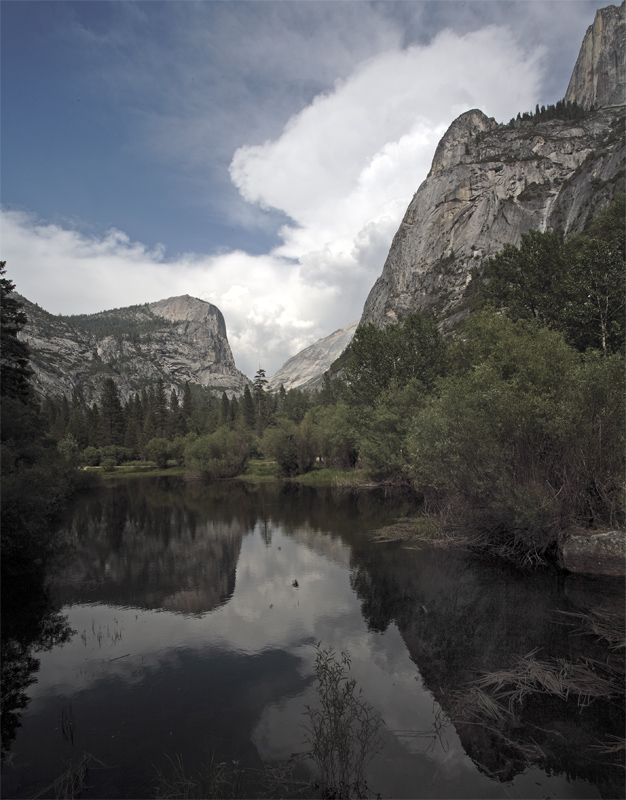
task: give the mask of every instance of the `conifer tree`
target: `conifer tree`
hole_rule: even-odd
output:
[[[18,338],[18,334],[27,322],[27,317],[19,300],[13,296],[15,286],[12,281],[4,277],[0,277],[0,305],[1,333],[0,346],[1,386],[2,396],[25,398],[31,393],[30,382],[31,370],[29,364],[29,350],[27,345]],[[0,261],[0,276],[4,276],[6,272],[6,261]]]
[[[124,424],[122,408],[116,384],[112,378],[109,377],[104,380],[100,406],[100,419],[101,445],[121,445],[124,437]]]

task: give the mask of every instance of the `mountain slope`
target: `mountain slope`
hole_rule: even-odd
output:
[[[482,259],[499,251],[507,243],[518,245],[522,235],[532,229],[561,229],[566,236],[583,228],[586,222],[624,187],[625,144],[624,139],[624,3],[619,10],[612,6],[597,12],[595,21],[586,34],[566,98],[588,110],[583,119],[519,120],[503,126],[476,109],[464,113],[454,121],[438,145],[430,172],[411,202],[394,240],[381,274],[366,300],[360,324],[371,322],[380,326],[403,319],[410,311],[432,309],[452,324],[462,310],[463,293],[472,278],[472,270]]]
[[[122,399],[161,378],[168,392],[188,381],[220,391],[241,392],[249,380],[237,370],[227,338],[224,319],[219,309],[210,303],[186,295],[140,306],[133,306],[95,314],[69,317],[55,317],[22,297],[29,322],[20,335],[31,347],[31,365],[34,371],[33,382],[38,393],[58,396],[64,393],[69,397],[74,390],[88,403],[99,397],[103,377],[113,377]]]
[[[294,388],[305,389],[314,389],[320,384],[322,376],[328,369],[332,363],[346,348],[352,339],[358,323],[355,321],[306,348],[288,360],[269,380],[269,389],[276,390],[282,384],[286,390]]]

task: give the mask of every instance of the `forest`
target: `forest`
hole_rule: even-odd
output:
[[[452,336],[443,336],[434,316],[416,312],[382,330],[371,325],[359,327],[348,350],[328,372],[318,393],[282,388],[270,393],[263,369],[240,397],[221,395],[189,383],[167,394],[162,380],[121,402],[114,379],[105,378],[99,403],[86,407],[78,396],[36,400],[28,383],[28,353],[16,334],[25,321],[18,304],[10,305],[11,282],[3,277],[3,470],[4,474],[3,553],[22,554],[41,548],[45,522],[71,491],[78,475],[113,471],[122,463],[149,462],[161,470],[176,464],[197,479],[214,480],[244,475],[255,460],[264,459],[272,476],[288,479],[329,468],[379,484],[389,484],[421,495],[429,530],[523,564],[543,563],[553,556],[560,533],[573,526],[596,529],[624,525],[624,318],[625,308],[624,195],[619,195],[582,233],[566,239],[554,232],[529,231],[517,247],[509,245],[475,271],[466,291],[467,318]],[[25,483],[39,487],[25,498]]]

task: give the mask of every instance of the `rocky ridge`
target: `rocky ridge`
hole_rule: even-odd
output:
[[[320,385],[323,375],[329,368],[332,363],[348,346],[358,325],[357,320],[316,342],[289,359],[268,381],[268,385],[271,390],[277,390],[282,384],[286,390],[295,388],[308,390],[315,389]]]
[[[429,174],[416,193],[395,236],[381,275],[367,297],[360,324],[371,322],[380,327],[401,320],[411,311],[433,309],[450,328],[463,312],[463,295],[482,259],[498,252],[507,243],[518,245],[522,235],[532,229],[560,229],[566,236],[582,229],[587,221],[624,188],[625,143],[624,138],[624,2],[620,9],[612,6],[597,12],[595,21],[586,34],[566,98],[590,111],[582,120],[518,121],[504,126],[477,109],[468,111],[454,121],[438,145]]]
[[[161,378],[168,392],[173,388],[179,389],[187,381],[231,394],[241,392],[249,381],[236,367],[228,341],[223,315],[217,307],[204,301],[186,295],[139,306],[133,306],[97,314],[72,317],[56,317],[22,297],[28,322],[19,336],[31,347],[31,366],[34,372],[33,383],[38,394],[71,397],[73,390],[87,403],[98,399],[104,377],[113,377],[121,398],[125,400],[133,393]]]

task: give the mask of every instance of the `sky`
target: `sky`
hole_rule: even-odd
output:
[[[366,296],[381,272],[390,244],[412,197],[428,173],[436,145],[451,122],[464,111],[477,107],[500,122],[563,97],[584,35],[603,0],[382,0],[237,0],[189,2],[185,0],[1,0],[1,112],[0,255],[18,292],[54,314],[89,313],[186,294],[214,303],[223,312],[236,365],[251,378],[260,367],[271,376],[290,356],[360,317]]]

